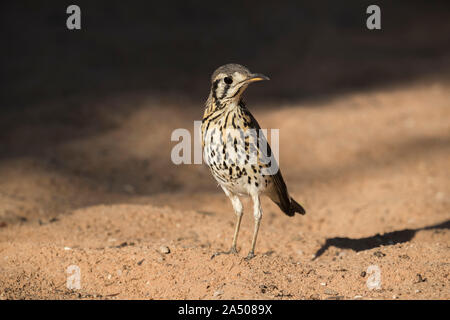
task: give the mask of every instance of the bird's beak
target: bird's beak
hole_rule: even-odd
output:
[[[270,80],[269,77],[266,76],[262,74],[254,73],[256,74],[251,74],[250,77],[245,80],[246,83],[256,82],[259,81]]]

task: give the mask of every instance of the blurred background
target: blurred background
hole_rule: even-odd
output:
[[[313,131],[307,129],[303,116],[291,113],[283,118],[274,113],[287,108],[298,110],[339,105],[334,99],[344,98],[344,105],[387,105],[395,109],[397,102],[369,96],[345,103],[348,94],[380,90],[384,92],[420,82],[427,83],[440,92],[445,92],[450,73],[450,17],[448,1],[380,1],[382,30],[369,31],[366,27],[366,8],[372,1],[346,1],[345,5],[336,1],[289,1],[282,4],[270,1],[191,2],[187,3],[139,1],[76,1],[81,10],[81,30],[70,31],[66,28],[67,8],[72,1],[7,1],[1,7],[2,58],[1,63],[2,75],[0,121],[0,166],[10,179],[3,181],[4,195],[16,194],[13,181],[23,181],[26,186],[35,186],[29,193],[51,189],[39,187],[48,172],[76,179],[82,186],[73,190],[76,195],[88,185],[109,193],[150,195],[168,192],[188,193],[200,190],[211,192],[212,179],[204,166],[174,166],[170,161],[170,132],[178,126],[193,130],[192,120],[201,120],[204,102],[210,90],[210,75],[218,66],[232,62],[243,64],[253,71],[270,75],[271,82],[253,86],[246,94],[250,108],[266,127],[281,128],[285,136],[305,137],[292,142],[305,154],[291,156],[285,152],[285,163],[298,167],[299,176],[291,175],[299,190],[313,182],[321,181],[318,177],[341,171],[336,166],[355,166],[328,163],[331,158],[339,159],[333,150],[344,152],[354,142],[354,137],[336,137],[324,149],[316,150],[328,126],[346,123],[340,111],[322,126],[312,121]],[[45,202],[38,196],[35,205],[47,212],[107,201],[98,195],[76,200],[65,194],[58,201],[49,190]],[[448,136],[443,143],[421,136],[407,150],[416,152],[428,147],[437,148],[448,147]],[[15,205],[6,215],[11,217],[23,214],[30,205]],[[31,182],[24,171],[27,167],[33,173],[43,171],[42,180]],[[365,142],[370,153],[377,149],[368,135]],[[373,117],[374,126],[385,124],[381,118]],[[365,151],[355,146],[355,156],[359,157]],[[381,153],[377,156],[383,161],[393,155]],[[366,126],[353,128],[352,132],[368,130]],[[416,100],[414,95],[407,93],[407,99]],[[291,129],[287,118],[296,123]],[[432,106],[420,105],[421,111]],[[344,131],[336,127],[334,134]],[[373,165],[366,161],[361,167]],[[311,167],[323,163],[325,167]]]
[[[382,31],[369,31],[366,27],[366,8],[373,2],[359,0],[343,3],[322,1],[289,1],[279,4],[272,1],[229,1],[217,3],[193,2],[189,3],[137,1],[125,5],[122,1],[76,1],[82,12],[82,31],[69,31],[66,27],[66,9],[71,1],[9,1],[1,5],[2,41],[2,108],[22,108],[45,99],[60,99],[82,94],[94,96],[109,95],[113,92],[145,92],[156,95],[182,95],[196,102],[205,98],[208,92],[210,74],[219,66],[229,62],[244,64],[252,70],[268,74],[273,80],[264,90],[264,100],[319,97],[357,88],[389,85],[418,78],[437,75],[448,75],[450,44],[448,36],[450,32],[449,6],[447,1],[379,1],[382,11]],[[254,93],[255,98],[261,97],[262,91]]]

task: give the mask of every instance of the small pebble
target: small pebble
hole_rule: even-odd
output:
[[[213,296],[216,297],[220,296],[224,293],[223,290],[218,290],[214,292]]]
[[[337,296],[338,294],[339,293],[331,289],[325,289],[324,292],[325,294],[333,296]]]
[[[169,254],[170,252],[170,251],[169,247],[165,246],[160,246],[159,251],[161,252],[159,253],[165,254]]]
[[[416,283],[419,283],[424,282],[428,279],[422,277],[422,276],[421,274],[417,274],[416,277]]]
[[[73,249],[69,247],[64,247],[65,252],[66,251],[69,251]]]
[[[360,295],[355,295],[353,299],[361,299],[364,297]]]
[[[145,259],[143,259],[139,261],[138,260],[137,265],[141,266],[139,265],[143,265],[141,264],[143,263]]]
[[[381,258],[385,256],[387,255],[385,254],[384,253],[380,251],[376,251],[374,254],[376,257]]]

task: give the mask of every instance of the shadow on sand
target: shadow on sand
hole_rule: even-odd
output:
[[[329,247],[333,246],[342,249],[351,249],[357,252],[361,251],[368,250],[382,246],[393,245],[410,241],[415,235],[419,231],[427,230],[450,229],[450,220],[437,224],[415,229],[407,229],[391,232],[381,235],[379,234],[369,237],[354,239],[342,237],[328,238],[323,246],[317,251],[313,260],[314,260],[321,256]]]

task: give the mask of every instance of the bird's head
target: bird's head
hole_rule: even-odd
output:
[[[218,68],[212,75],[211,80],[212,84],[211,89],[211,97],[222,105],[232,102],[239,102],[241,96],[249,84],[258,81],[269,80],[268,76],[256,73],[252,73],[244,66],[237,64],[227,64]]]

